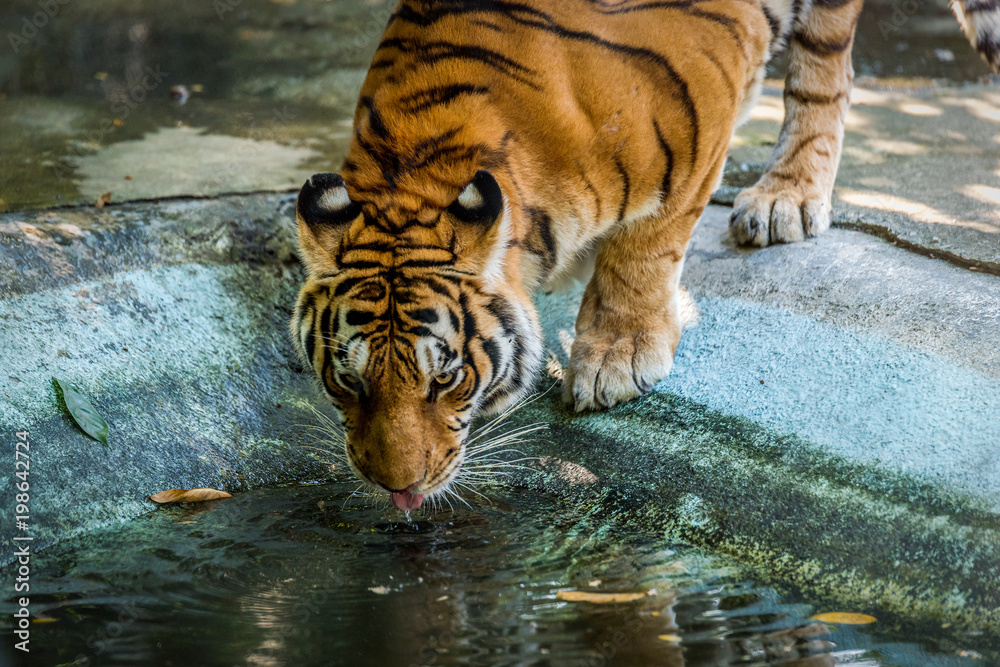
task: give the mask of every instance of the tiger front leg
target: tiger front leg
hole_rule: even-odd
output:
[[[814,3],[806,17],[799,17],[792,32],[784,94],[785,116],[779,139],[770,163],[759,181],[736,198],[730,222],[731,233],[739,244],[764,247],[771,244],[799,241],[822,233],[830,226],[832,191],[838,167],[853,75],[851,49],[862,0],[850,0],[846,2]]]
[[[668,375],[681,335],[682,326],[678,290],[684,255],[690,235],[703,207],[682,216],[658,216],[617,230],[602,241],[598,251],[594,273],[584,293],[576,324],[577,335],[572,347],[570,363],[566,373],[564,399],[578,411],[609,408],[648,392],[657,382]]]

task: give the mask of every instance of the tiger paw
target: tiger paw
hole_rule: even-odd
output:
[[[779,243],[790,243],[819,235],[829,228],[831,211],[830,194],[817,187],[793,185],[786,181],[770,178],[766,173],[758,183],[740,193],[734,201],[734,209],[729,222],[730,231],[738,244],[762,247]]]
[[[669,374],[680,331],[672,332],[668,326],[662,332],[642,331],[632,335],[605,336],[584,334],[578,337],[573,344],[570,363],[565,373],[564,400],[578,412],[609,408],[644,394]]]

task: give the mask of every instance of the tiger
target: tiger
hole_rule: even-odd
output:
[[[759,247],[817,236],[830,226],[831,200],[853,80],[851,49],[863,0],[401,0],[391,15],[359,94],[349,148],[339,173],[314,174],[301,188],[296,205],[298,245],[306,276],[291,317],[291,338],[342,422],[348,465],[359,478],[405,512],[448,490],[461,472],[474,418],[504,413],[534,389],[543,356],[542,328],[531,297],[589,260],[593,268],[579,307],[564,385],[565,401],[575,411],[606,409],[642,395],[669,374],[681,336],[679,281],[691,233],[720,180],[731,137],[758,97],[769,58],[788,49],[784,121],[771,161],[757,183],[736,197],[730,222],[731,235],[740,244]],[[997,0],[953,0],[963,29],[994,69],[998,66],[1000,15]]]

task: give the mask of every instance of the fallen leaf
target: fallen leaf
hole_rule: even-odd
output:
[[[385,586],[380,586],[376,587],[371,587],[367,589],[376,594],[380,595],[384,595],[390,593],[391,589]]]
[[[960,657],[966,657],[972,659],[981,659],[982,655],[975,651],[969,650],[958,650],[957,653]]]
[[[203,92],[204,88],[202,84],[194,84],[190,87],[190,91],[194,93],[199,93]]]
[[[108,425],[90,402],[86,396],[71,385],[52,376],[52,380],[62,396],[68,411],[79,426],[90,436],[108,446],[107,438],[109,429]]]
[[[230,493],[214,489],[201,487],[189,490],[183,489],[174,489],[160,492],[150,496],[149,499],[154,502],[162,504],[171,503],[189,503],[228,498],[232,497]]]
[[[680,642],[682,641],[680,636],[671,634],[664,634],[662,635],[658,635],[658,639],[666,641],[675,642]]]
[[[877,619],[869,615],[857,613],[845,612],[828,612],[811,616],[811,618],[822,622],[841,624],[857,625],[874,623]]]
[[[106,205],[110,203],[112,195],[111,191],[103,194],[96,200],[95,205],[96,208],[102,208]]]
[[[47,623],[57,622],[59,619],[51,617],[40,617],[32,619],[32,623],[42,624]]]
[[[556,599],[567,601],[582,601],[600,604],[626,602],[637,600],[649,595],[648,591],[633,593],[598,593],[582,591],[570,591],[560,590],[556,592]]]

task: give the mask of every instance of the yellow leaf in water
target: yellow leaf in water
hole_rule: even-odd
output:
[[[874,623],[877,619],[869,615],[859,613],[843,612],[829,612],[813,615],[811,618],[819,621],[840,624],[858,625]]]
[[[49,617],[41,617],[32,619],[32,623],[49,623],[56,622],[60,619]]]
[[[666,641],[675,642],[681,642],[681,637],[677,635],[669,634],[664,634],[662,635],[658,635],[658,639]]]
[[[626,602],[637,600],[649,595],[649,591],[634,593],[598,593],[582,591],[570,591],[560,590],[556,592],[556,598],[560,600],[577,602],[582,601],[600,604]]]
[[[196,488],[191,490],[179,489],[174,489],[160,492],[149,497],[153,502],[162,504],[169,503],[190,503],[218,499],[228,498],[232,497],[230,493],[210,488]]]

